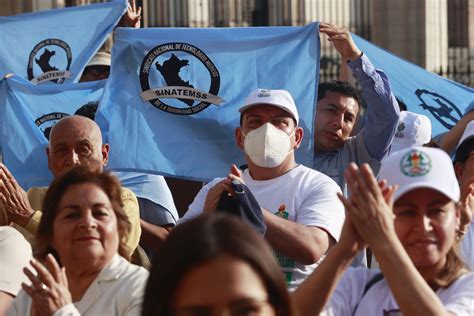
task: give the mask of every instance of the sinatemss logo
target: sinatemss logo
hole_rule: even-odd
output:
[[[218,70],[210,58],[201,50],[195,46],[184,43],[167,43],[153,48],[145,57],[142,63],[140,71],[140,80],[142,92],[140,95],[144,102],[148,102],[159,109],[172,114],[183,115],[190,115],[195,114],[205,109],[211,104],[220,105],[224,100],[218,96],[220,85],[220,76]]]
[[[52,128],[61,118],[69,116],[70,115],[66,113],[56,112],[52,112],[54,113],[50,113],[43,115],[35,120],[35,123],[40,129],[43,133],[45,137],[45,138],[49,140],[50,133]]]
[[[28,65],[27,69],[28,79],[29,80],[35,83],[40,83],[50,81],[57,83],[63,83],[65,79],[70,78],[71,74],[69,71],[71,65],[72,57],[71,49],[67,43],[58,39],[47,39],[37,44],[30,53]]]

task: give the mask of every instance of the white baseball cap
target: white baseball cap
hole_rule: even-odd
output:
[[[399,187],[394,194],[395,201],[404,194],[412,190],[419,188],[429,188],[441,192],[455,202],[459,201],[460,197],[460,191],[459,186],[450,157],[442,149],[423,147],[414,147],[401,150],[390,155],[383,161],[379,175],[379,179],[386,179],[389,185],[398,185]]]
[[[299,117],[297,109],[294,101],[291,95],[288,91],[284,90],[257,89],[256,89],[247,97],[243,106],[239,110],[240,113],[244,113],[248,109],[256,105],[266,104],[281,108],[293,116],[298,126],[299,121]]]
[[[472,121],[471,121],[467,124],[459,142],[456,148],[456,152],[460,146],[466,141],[474,137],[474,120]]]
[[[109,53],[105,52],[97,52],[92,58],[86,66],[86,67],[93,66],[110,66],[111,64],[111,56]]]
[[[16,296],[21,288],[21,283],[23,282],[27,283],[29,278],[23,273],[23,268],[29,265],[29,262],[32,258],[32,250],[30,245],[22,235],[14,228],[7,226],[1,226],[0,230],[0,291]]]
[[[407,111],[400,112],[399,122],[390,150],[390,154],[403,149],[415,146],[421,146],[427,143],[431,140],[431,135],[432,129],[431,122],[427,116]]]

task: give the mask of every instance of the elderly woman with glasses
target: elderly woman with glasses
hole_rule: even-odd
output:
[[[122,208],[120,183],[115,177],[107,173],[93,172],[83,167],[76,167],[53,181],[46,194],[43,205],[43,213],[37,234],[37,259],[31,262],[34,272],[27,267],[23,270],[31,281],[30,285],[23,284],[22,289],[7,314],[8,315],[139,315],[148,272],[142,268],[131,264],[123,257],[127,254],[125,240],[131,227]]]
[[[474,274],[468,270],[458,255],[460,211],[456,204],[460,199],[460,191],[449,155],[438,149],[421,147],[406,149],[393,154],[384,161],[380,173],[380,179],[386,179],[378,184],[369,166],[364,165],[359,168],[353,164],[344,172],[350,191],[350,198],[339,197],[346,207],[347,217],[339,243],[334,246],[320,266],[300,287],[293,295],[303,315],[407,315],[474,315]],[[381,271],[359,268],[346,271],[357,252],[368,244],[379,263]]]

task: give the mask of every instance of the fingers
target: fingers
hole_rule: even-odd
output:
[[[240,169],[234,164],[232,164],[230,171],[230,173],[227,178],[231,181],[237,180],[239,182],[243,184],[245,184],[245,183],[242,178],[242,173]]]
[[[344,172],[344,176],[346,180],[350,194],[351,200],[355,205],[360,206],[364,205],[365,201],[365,195],[367,195],[367,191],[365,187],[365,183],[359,179],[360,176],[358,167],[352,162]]]
[[[0,169],[2,172],[2,180],[6,179],[7,180],[11,180],[15,178],[13,176],[5,165],[0,163]]]
[[[393,209],[394,199],[394,194],[399,187],[398,185],[392,185],[394,186],[390,186],[388,190],[386,195],[384,195],[385,202],[389,205],[390,209]],[[393,218],[395,218],[395,215],[393,215]]]
[[[62,271],[59,265],[55,259],[52,254],[48,254],[45,261],[46,267],[49,271],[52,277],[56,282],[61,283],[63,275],[62,276]]]
[[[371,168],[370,167],[367,163],[365,163],[360,167],[361,174],[366,186],[374,196],[377,196],[381,194],[381,191],[376,179]]]
[[[343,37],[340,39],[347,38],[348,33],[347,29],[343,27],[339,27],[333,24],[321,22],[320,25],[319,29],[321,33],[324,33],[331,37],[339,35]]]
[[[51,287],[56,281],[48,270],[48,269],[44,267],[41,263],[34,259],[32,261],[31,259],[31,264],[36,271],[37,273],[36,279],[41,283],[44,283],[46,286]],[[40,283],[40,288],[44,287]],[[35,284],[35,288],[37,288],[38,290],[38,288]]]
[[[230,173],[240,178],[241,176],[242,178],[242,174],[239,168],[234,164],[231,165]]]

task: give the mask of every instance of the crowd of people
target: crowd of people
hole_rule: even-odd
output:
[[[161,205],[154,195],[172,196],[162,176],[141,174],[113,174],[104,170],[110,149],[94,119],[95,109],[87,113],[63,118],[52,127],[47,150],[48,166],[54,178],[49,187],[23,190],[5,165],[0,166],[0,314],[13,315],[167,315],[184,316],[211,315],[474,315],[474,228],[472,210],[474,187],[474,100],[454,128],[440,137],[432,137],[430,120],[425,116],[400,110],[385,72],[374,67],[368,57],[357,47],[346,29],[322,22],[319,29],[334,46],[360,85],[361,93],[347,81],[324,82],[319,85],[314,124],[314,160],[311,166],[299,165],[295,157],[304,135],[295,101],[288,91],[261,88],[250,92],[239,110],[240,125],[235,132],[236,143],[247,161],[245,166],[230,165],[229,174],[211,181],[202,187],[184,215],[179,219],[174,205]],[[85,69],[81,81],[106,79],[110,70],[110,54],[100,51]],[[128,177],[140,177],[144,184],[139,190],[153,193],[135,194],[119,181]],[[127,13],[134,24],[139,23],[140,13],[132,4]],[[362,117],[362,99],[367,107]]]

